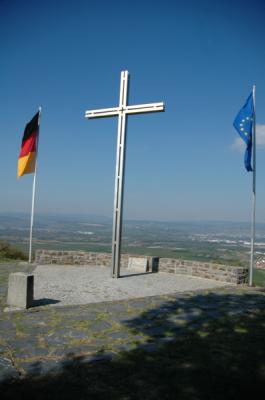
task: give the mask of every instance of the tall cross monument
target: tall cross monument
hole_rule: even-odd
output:
[[[112,269],[111,274],[113,278],[120,278],[120,255],[121,243],[122,225],[123,203],[124,181],[125,152],[126,150],[126,124],[128,115],[164,111],[164,102],[127,106],[128,95],[129,71],[121,71],[119,107],[86,111],[85,116],[87,118],[100,118],[118,116],[118,133],[117,142],[116,167],[114,201],[113,222],[112,251]]]

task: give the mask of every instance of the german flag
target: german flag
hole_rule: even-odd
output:
[[[32,119],[30,122],[28,122],[25,128],[23,137],[22,142],[21,149],[18,160],[18,178],[26,174],[35,172],[36,159],[37,153],[38,142],[39,128],[39,118],[40,112],[38,112]]]

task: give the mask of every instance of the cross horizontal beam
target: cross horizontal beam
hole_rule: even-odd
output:
[[[163,102],[158,102],[160,103],[155,103],[136,105],[129,106],[123,107],[118,107],[103,109],[92,110],[86,111],[85,116],[85,117],[90,119],[93,118],[101,118],[115,116],[119,115],[120,113],[129,114],[137,114],[153,112],[161,112],[165,110],[165,107]]]
[[[156,103],[137,105],[127,106],[125,110],[123,111],[127,114],[138,114],[152,112],[161,112],[165,110],[165,107],[163,102],[158,102],[160,103]]]
[[[119,115],[120,109],[119,107],[113,107],[115,108],[111,108],[92,110],[86,111],[85,116],[85,118],[99,118],[115,116]]]

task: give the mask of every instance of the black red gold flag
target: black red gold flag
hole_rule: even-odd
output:
[[[18,178],[26,174],[35,172],[36,161],[37,155],[38,142],[39,128],[39,116],[40,112],[37,113],[30,122],[28,122],[25,128],[20,152],[18,160]]]

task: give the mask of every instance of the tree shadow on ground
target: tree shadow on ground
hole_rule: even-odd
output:
[[[181,295],[174,299],[164,302],[132,319],[123,322],[137,334],[141,333],[146,336],[146,344],[138,344],[134,350],[120,352],[112,359],[103,352],[100,357],[93,358],[83,355],[68,354],[61,363],[60,367],[43,374],[41,362],[33,365],[32,373],[23,378],[4,383],[1,388],[1,399],[23,398],[30,399],[124,399],[144,399],[148,400],[159,399],[211,399],[215,400],[249,398],[259,392],[264,393],[265,385],[265,297],[263,293],[223,294],[209,293],[190,296]]]

